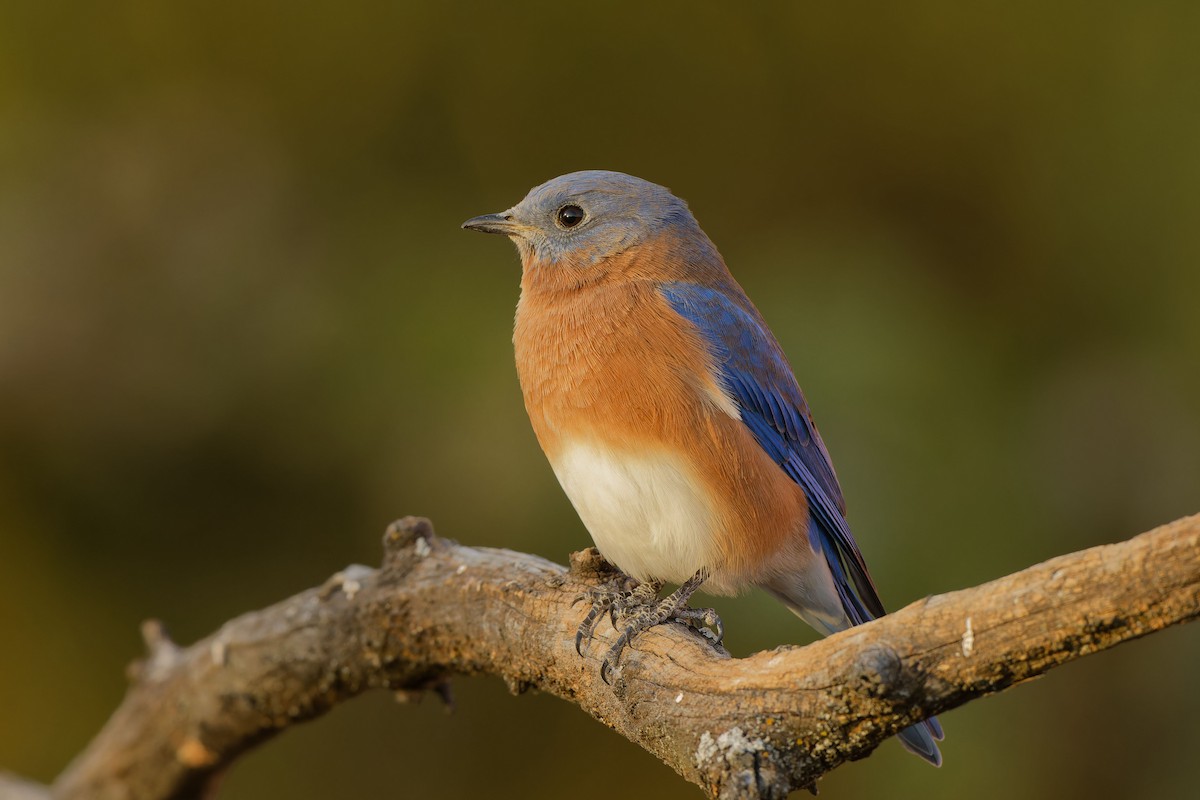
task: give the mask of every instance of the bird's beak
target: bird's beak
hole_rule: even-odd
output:
[[[471,218],[462,224],[462,229],[495,234],[512,235],[516,233],[523,227],[514,218],[511,212],[506,211],[496,214],[487,214]]]

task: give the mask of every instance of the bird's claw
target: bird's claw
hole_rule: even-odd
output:
[[[582,656],[582,645],[584,641],[592,638],[596,626],[609,606],[600,600],[593,600],[592,606],[578,627],[575,638],[575,648],[578,655]]]
[[[723,624],[713,608],[694,609],[687,606],[687,601],[704,577],[702,573],[681,586],[678,590],[652,606],[643,608],[627,625],[605,655],[601,665],[600,674],[605,683],[610,683],[610,677],[619,664],[622,653],[637,636],[658,625],[668,621],[676,621],[703,635],[715,645],[720,645],[723,637]]]
[[[572,607],[582,601],[590,602],[591,607],[577,629],[575,643],[577,653],[582,656],[582,648],[585,641],[592,638],[596,627],[606,614],[615,630],[619,620],[643,608],[649,603],[656,601],[661,583],[650,581],[642,583],[625,575],[620,575],[607,583],[580,594],[572,601]]]
[[[707,577],[707,570],[702,570],[664,599],[658,601],[658,593],[662,585],[659,581],[637,582],[625,575],[576,599],[589,599],[593,605],[577,630],[575,640],[576,652],[582,656],[583,641],[591,639],[599,620],[606,613],[616,630],[619,619],[629,621],[601,661],[600,676],[609,685],[614,671],[619,668],[621,655],[638,635],[666,621],[676,621],[685,625],[719,647],[724,633],[722,621],[713,608],[693,609],[687,606],[688,599]]]
[[[719,646],[723,641],[724,630],[722,621],[713,608],[703,608],[695,609],[687,607],[678,608],[673,620],[685,625],[714,644]]]

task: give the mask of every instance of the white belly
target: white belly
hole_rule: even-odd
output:
[[[589,443],[569,443],[552,463],[555,474],[602,555],[625,572],[638,580],[659,579],[677,584],[691,577],[702,566],[713,567],[714,533],[717,520],[706,492],[685,460],[666,452],[629,454]]]

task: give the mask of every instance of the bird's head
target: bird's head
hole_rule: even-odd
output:
[[[507,235],[516,244],[526,270],[545,268],[578,271],[604,271],[606,261],[635,247],[664,237],[715,251],[683,201],[661,186],[620,172],[589,170],[560,176],[532,189],[520,203],[503,212],[475,217],[462,224],[463,229]]]

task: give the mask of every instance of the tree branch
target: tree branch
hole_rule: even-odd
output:
[[[226,623],[215,634],[183,650],[170,642],[156,622],[143,628],[151,655],[134,667],[131,690],[101,732],[50,788],[55,798],[200,798],[237,756],[296,722],[309,719],[370,688],[413,691],[442,687],[451,674],[495,674],[517,692],[533,687],[559,695],[649,751],[714,797],[783,798],[793,788],[808,786],[844,761],[864,757],[886,738],[917,720],[1036,677],[1055,666],[1200,615],[1200,521],[1200,515],[1179,520],[1127,541],[1063,556],[980,586],[927,598],[882,619],[802,647],[786,647],[733,660],[678,624],[663,626],[638,638],[609,687],[599,679],[599,659],[616,634],[605,624],[583,659],[575,654],[573,636],[584,610],[571,601],[603,577],[605,566],[593,550],[573,555],[571,571],[532,555],[463,546],[435,537],[428,521],[409,517],[388,528],[382,568],[349,567],[324,585]],[[31,785],[0,775],[0,797],[46,797]]]

